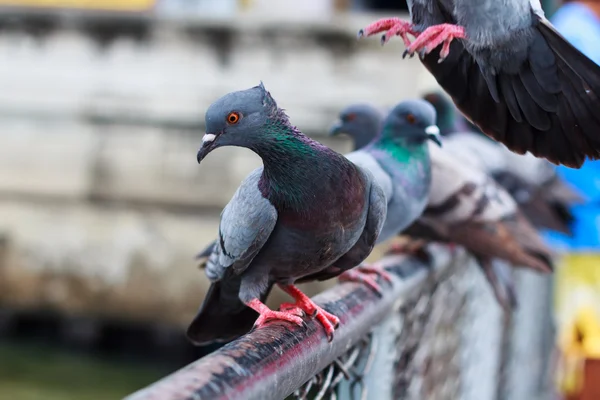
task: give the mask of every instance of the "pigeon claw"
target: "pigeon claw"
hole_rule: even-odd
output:
[[[326,311],[321,307],[315,303],[299,289],[292,285],[279,285],[283,290],[295,299],[295,303],[285,303],[280,306],[280,310],[287,310],[284,312],[297,313],[299,311],[308,315],[317,320],[323,326],[329,342],[333,339],[334,330],[339,326],[340,321],[338,317]]]
[[[291,313],[298,316],[302,318],[306,317],[307,315],[304,310],[301,309],[297,304],[293,303],[282,303],[280,306],[279,311],[289,313]],[[314,317],[314,315],[310,315],[310,317]]]
[[[253,309],[260,314],[254,324],[254,328],[258,328],[263,327],[266,323],[270,321],[277,320],[287,321],[295,324],[301,326],[305,326],[303,319],[294,311],[274,311],[270,309],[263,303],[259,299],[254,299],[249,302],[246,305]]]
[[[361,273],[355,270],[351,270],[345,272],[338,277],[339,282],[356,282],[363,283],[374,291],[381,296],[382,294],[382,290],[379,284],[370,275]]]
[[[296,324],[300,326],[304,325],[304,322],[300,316],[296,315],[296,313],[288,311],[277,311],[269,310],[268,312],[262,313],[256,321],[254,325],[255,328],[259,328],[263,326],[268,322],[274,320],[281,320],[290,322]]]
[[[300,326],[304,326],[304,322],[301,317],[300,317],[293,312],[285,311],[276,311],[270,310],[262,314],[258,318],[254,324],[254,328],[260,328],[264,326],[267,322],[275,320],[287,321]]]
[[[376,264],[372,265],[364,265],[357,268],[363,273],[370,274],[381,277],[384,281],[391,283],[393,282],[392,274],[386,271],[383,267]]]
[[[416,37],[419,34],[414,30],[414,26],[409,22],[396,18],[384,18],[386,19],[381,19],[374,22],[363,29],[359,30],[358,35],[359,38],[364,37],[368,37],[384,31],[386,32],[381,38],[381,44],[383,45],[389,41],[394,36],[400,36],[407,47],[411,44],[408,34]]]
[[[431,26],[420,33],[415,41],[407,47],[405,54],[413,54],[417,52],[423,57],[442,44],[442,48],[440,52],[438,62],[441,62],[446,59],[450,51],[450,45],[454,39],[462,39],[466,38],[464,27],[451,24],[440,24]]]
[[[382,295],[382,290],[376,279],[379,276],[386,281],[392,282],[392,276],[382,267],[374,265],[370,266],[368,265],[364,265],[345,272],[338,277],[339,281],[344,282],[359,282],[365,284],[380,296]]]
[[[317,309],[314,318],[322,325],[324,329],[328,340],[330,343],[333,339],[335,329],[339,326],[340,323],[339,318],[316,305]]]
[[[402,58],[405,59],[407,55],[411,60],[413,58],[415,54],[414,52],[410,52],[407,50],[406,49],[403,53]],[[422,58],[425,56],[425,52],[423,50],[419,50],[421,51],[418,51],[419,56]]]

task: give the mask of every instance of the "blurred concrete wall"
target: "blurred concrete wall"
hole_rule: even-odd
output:
[[[200,167],[194,157],[203,135],[203,112],[212,101],[227,92],[255,86],[261,79],[293,121],[305,132],[342,152],[351,149],[343,138],[330,140],[322,136],[340,108],[354,101],[369,101],[388,106],[431,85],[431,78],[416,60],[402,60],[399,39],[382,48],[377,39],[356,41],[356,31],[375,17],[337,17],[330,21],[280,21],[249,14],[238,19],[113,21],[55,16],[10,25],[0,32],[0,141],[0,233],[3,237],[0,264],[0,304],[16,307],[56,308],[61,310],[186,323],[203,297],[207,281],[194,264],[192,256],[216,235],[219,213],[245,175],[260,163],[251,151],[224,148],[210,155]]]

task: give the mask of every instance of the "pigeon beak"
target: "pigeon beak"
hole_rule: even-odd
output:
[[[436,143],[439,147],[442,147],[442,144],[440,136],[440,130],[438,126],[436,125],[431,125],[426,128],[425,129],[425,133],[427,134],[427,138],[431,140]]]
[[[339,120],[334,123],[331,126],[329,130],[329,136],[335,136],[341,133],[343,123]]]
[[[215,148],[215,140],[217,137],[217,135],[210,133],[205,133],[202,140],[202,145],[198,151],[197,156],[197,161],[199,165],[203,159]]]

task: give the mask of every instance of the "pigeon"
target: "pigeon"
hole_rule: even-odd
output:
[[[369,104],[363,103],[350,105],[341,112],[338,120],[330,128],[329,133],[330,137],[335,135],[345,128],[351,130],[345,132],[353,141],[354,149],[362,149],[370,143],[381,129],[383,121],[386,115],[384,111],[380,110]]]
[[[436,108],[437,119],[436,123],[440,130],[441,136],[447,136],[459,132],[472,132],[481,133],[481,131],[459,112],[455,106],[449,98],[438,91],[427,93],[422,97]],[[488,136],[482,135],[490,140]]]
[[[395,236],[415,221],[423,212],[428,202],[428,194],[430,190],[431,176],[429,153],[427,141],[430,140],[439,145],[439,128],[435,125],[436,117],[435,109],[425,101],[417,99],[404,101],[395,106],[384,120],[362,117],[361,109],[368,105],[359,105],[351,107],[341,116],[342,120],[350,121],[360,129],[354,130],[361,139],[361,127],[365,129],[365,137],[373,138],[371,129],[378,133],[365,147],[346,155],[348,159],[360,167],[370,171],[379,185],[383,188],[387,201],[387,216],[376,243],[383,242]],[[380,289],[376,281],[369,276],[375,274],[390,280],[384,269],[376,265],[364,265],[340,275],[340,281],[352,280],[363,282],[379,293]],[[381,113],[374,109],[379,118]],[[341,127],[343,123],[341,121],[337,123]]]
[[[463,163],[461,159],[448,152],[444,142],[444,150],[430,144],[430,158],[432,166],[432,179],[427,207],[421,217],[403,232],[418,241],[395,247],[394,251],[417,253],[420,248],[428,241],[436,241],[461,245],[472,253],[482,268],[501,306],[508,310],[516,306],[516,296],[512,282],[506,281],[506,274],[502,274],[497,263],[491,263],[493,259],[505,260],[517,266],[525,266],[541,272],[550,272],[552,268],[551,254],[537,233],[520,211],[512,197],[489,176],[473,164]],[[340,113],[342,119],[330,130],[332,135],[348,132],[356,132],[353,123],[361,118],[379,118],[379,113],[375,107],[363,105],[359,108],[353,107],[354,112],[362,114],[350,120],[343,118],[350,106]]]
[[[429,151],[425,143],[428,139],[438,143],[439,130],[435,123],[436,118],[435,109],[427,102],[420,100],[409,100],[400,103],[390,111],[388,117],[380,113],[381,118],[366,131],[372,140],[370,129],[378,131],[377,139],[363,149],[345,155],[349,160],[372,174],[376,183],[382,188],[386,198],[387,211],[386,218],[377,240],[376,244],[383,242],[396,235],[419,217],[427,205],[431,179]],[[339,275],[340,281],[356,281],[363,282],[377,292],[381,292],[380,286],[372,276],[374,274],[380,276],[389,281],[391,277],[384,269],[376,265],[361,265],[340,275],[335,266],[310,276],[301,278],[299,282],[328,279]],[[202,268],[206,268],[206,264],[217,243],[216,239],[196,256]],[[361,121],[358,117],[353,123],[361,126]],[[371,122],[372,118],[365,118],[365,122]]]
[[[401,36],[407,48],[405,54],[412,55],[419,51],[422,62],[463,113],[487,135],[504,144],[512,151],[522,155],[529,150],[535,156],[547,159],[553,163],[579,168],[587,158],[600,159],[600,116],[597,111],[600,107],[600,67],[583,54],[561,36],[546,18],[538,0],[408,0],[411,22],[393,18],[379,20],[359,31],[359,37],[372,35],[386,31],[382,38],[383,44],[396,35]],[[416,38],[411,44],[409,33]]]
[[[440,93],[433,92],[423,95],[425,99],[435,106],[438,117],[438,126],[443,126],[447,137],[444,141],[445,149],[455,156],[461,157],[463,161],[473,163],[490,175],[511,194],[529,221],[536,227],[572,235],[571,224],[575,220],[569,208],[575,204],[581,203],[585,200],[565,184],[558,176],[555,166],[543,159],[537,158],[530,154],[520,155],[511,152],[504,146],[491,140],[474,127],[464,124],[465,120],[449,99]]]
[[[355,165],[342,155],[307,137],[295,127],[261,82],[259,86],[225,95],[210,105],[205,116],[207,130],[197,155],[199,164],[211,151],[224,146],[247,147],[262,158],[263,166],[256,169],[247,176],[221,214],[218,240],[211,248],[205,270],[211,284],[203,303],[187,330],[187,337],[196,345],[227,341],[246,333],[254,327],[260,327],[271,320],[282,320],[301,325],[305,314],[315,318],[323,327],[330,341],[340,320],[314,303],[294,285],[299,280],[326,270],[339,274],[360,264],[372,251],[386,216],[386,198],[382,188],[375,182],[370,172]],[[275,283],[293,298],[295,303],[281,305],[280,311],[271,310],[263,303]]]
[[[495,259],[504,260],[516,267],[526,267],[542,273],[549,273],[553,271],[552,253],[546,246],[537,232],[525,217],[512,197],[489,175],[454,156],[449,152],[430,146],[432,166],[432,180],[428,206],[422,217],[403,233],[410,236],[439,242],[459,244],[471,252],[483,270],[500,305],[507,311],[517,306],[514,283],[504,280],[497,271],[500,267],[491,262]]]
[[[436,125],[436,111],[430,104],[422,100],[406,100],[394,107],[383,122],[380,132],[367,146],[346,155],[349,160],[363,168],[368,169],[385,191],[388,199],[386,220],[378,239],[378,243],[383,242],[393,237],[419,217],[427,205],[431,181],[431,175],[428,140],[440,146],[439,129]]]

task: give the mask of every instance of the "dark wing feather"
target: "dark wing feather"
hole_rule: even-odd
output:
[[[546,20],[533,15],[532,40],[525,60],[516,73],[501,71],[494,75],[481,67],[460,41],[454,41],[451,45],[450,55],[439,64],[439,48],[424,57],[423,62],[462,112],[487,135],[505,144],[513,151],[519,153],[530,151],[536,156],[545,158],[556,164],[562,164],[572,167],[580,167],[587,157],[595,160],[600,157],[600,68],[564,39]],[[494,100],[492,93],[500,98],[500,103]]]
[[[192,343],[199,346],[217,342],[222,343],[230,341],[250,331],[258,316],[256,312],[242,303],[239,298],[239,293],[241,282],[241,276],[231,276],[212,283],[197,314],[187,329],[186,335]],[[271,287],[261,296],[260,301],[265,302]]]

